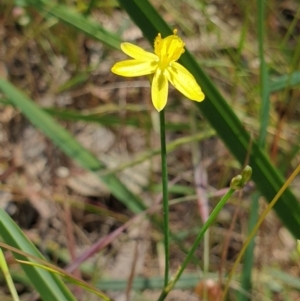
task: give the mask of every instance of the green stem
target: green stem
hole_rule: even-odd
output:
[[[270,106],[268,86],[268,72],[264,54],[264,34],[265,32],[264,23],[266,19],[265,14],[265,1],[261,0],[257,0],[258,12],[258,50],[260,62],[260,77],[261,101],[260,124],[260,131],[258,141],[259,146],[263,149],[264,148],[267,134],[267,130],[269,119],[269,110]]]
[[[172,278],[166,287],[166,284],[161,294],[158,299],[158,301],[163,301],[168,294],[174,286],[182,274],[185,269],[192,258],[193,255],[202,239],[204,235],[215,219],[216,217],[227,201],[235,191],[234,189],[230,188],[226,194],[223,197],[214,209],[205,223],[201,229],[197,237],[189,251],[183,263],[179,268],[177,272]]]
[[[14,301],[20,301],[15,287],[9,271],[4,255],[2,250],[0,247],[0,267],[6,280],[8,286],[11,293],[12,297]]]
[[[238,256],[235,261],[230,273],[228,276],[227,281],[224,288],[223,293],[222,301],[226,300],[227,293],[229,288],[229,285],[236,270],[248,246],[253,239],[262,223],[266,217],[267,215],[274,206],[278,200],[282,195],[300,171],[300,163],[298,166],[280,189],[275,196],[262,213],[259,218],[257,222],[249,234],[246,240],[243,245],[241,250],[238,255]]]
[[[166,287],[168,283],[169,271],[169,252],[170,254],[169,245],[169,234],[170,236],[169,229],[169,213],[168,190],[168,184],[167,161],[166,141],[165,132],[165,119],[164,110],[159,112],[160,120],[160,128],[161,150],[161,163],[162,181],[163,203],[163,221],[164,235],[165,257],[165,264],[164,283],[164,287]]]
[[[238,297],[238,301],[247,301],[251,300],[248,295],[247,295],[243,292],[246,292],[251,293],[252,285],[252,272],[254,257],[254,250],[255,244],[254,239],[252,239],[247,248],[245,252],[245,258],[243,267],[243,271],[241,277],[241,286],[243,290],[239,293]],[[252,197],[252,202],[250,215],[248,225],[248,234],[249,236],[256,224],[258,219],[258,215],[259,199],[260,195],[259,193],[255,193]]]
[[[265,144],[267,136],[267,131],[268,127],[270,106],[268,78],[268,72],[266,63],[265,58],[264,49],[265,23],[266,18],[265,14],[265,10],[266,6],[265,1],[261,0],[257,0],[258,38],[258,51],[260,63],[260,92],[261,96],[260,129],[258,141],[258,145],[263,149],[265,148]],[[250,301],[250,297],[242,292],[247,292],[251,293],[252,287],[252,273],[254,257],[255,242],[253,238],[246,251],[244,263],[243,270],[241,277],[241,285],[243,290],[239,293],[238,297],[238,301]],[[253,229],[258,219],[259,199],[259,195],[255,194],[252,198],[251,207],[251,211],[249,220],[248,225],[248,229],[249,233]]]

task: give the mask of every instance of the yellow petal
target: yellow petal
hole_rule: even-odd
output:
[[[173,62],[170,67],[167,68],[166,72],[166,76],[173,86],[189,99],[194,100],[200,102],[204,100],[205,96],[201,90],[200,86],[198,84],[193,76],[188,70],[178,63],[177,62]]]
[[[122,51],[129,56],[133,58],[138,60],[142,60],[146,61],[149,60],[153,61],[158,60],[158,57],[153,53],[146,51],[140,47],[130,43],[122,43],[121,46]]]
[[[154,74],[151,86],[151,90],[152,100],[154,106],[157,111],[161,111],[165,106],[167,102],[168,92],[168,81],[164,73],[164,72],[159,69],[157,69],[157,70]]]
[[[154,50],[155,54],[159,57],[161,64],[162,67],[166,67],[170,62],[177,61],[185,50],[184,49],[185,43],[176,35],[177,31],[178,30],[174,30],[174,35],[167,36],[166,38],[162,39],[160,34],[159,33],[154,42]]]
[[[151,74],[154,73],[157,67],[157,63],[152,61],[146,61],[138,60],[132,59],[134,60],[127,60],[116,63],[112,68],[111,71],[116,74],[119,75],[126,77],[133,77]]]

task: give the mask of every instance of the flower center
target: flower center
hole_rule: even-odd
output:
[[[159,68],[162,69],[168,68],[172,62],[177,61],[185,50],[184,49],[185,43],[176,35],[177,31],[175,28],[174,33],[174,34],[162,39],[160,34],[159,33],[154,42],[154,51],[157,56],[158,56],[159,60]]]

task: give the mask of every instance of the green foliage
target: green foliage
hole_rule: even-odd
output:
[[[32,284],[42,297],[43,301],[75,301],[75,298],[57,275],[50,273],[39,268],[30,266],[22,265],[23,270],[31,281]],[[43,258],[39,251],[35,248],[33,244],[29,241],[21,230],[7,214],[6,212],[1,209],[0,212],[0,230],[2,239],[8,244],[16,248],[32,255],[38,258]],[[18,259],[25,260],[28,259],[16,253],[13,255]]]
[[[284,177],[268,156],[266,149],[270,119],[270,94],[281,92],[287,95],[288,88],[300,85],[300,72],[295,64],[284,74],[280,76],[276,66],[267,66],[264,56],[264,13],[262,6],[258,12],[258,31],[260,70],[261,77],[259,85],[260,95],[259,107],[261,114],[259,120],[259,133],[257,141],[247,130],[233,108],[229,105],[219,89],[199,65],[199,61],[187,50],[179,61],[194,75],[206,96],[205,102],[195,104],[195,109],[203,115],[213,129],[189,137],[195,141],[217,134],[242,167],[248,163],[253,171],[252,177],[260,193],[270,202],[284,183]],[[72,121],[95,122],[104,125],[119,128],[125,125],[140,128],[142,119],[144,129],[148,130],[152,127],[151,118],[144,106],[127,105],[126,109],[133,114],[125,121],[114,115],[106,115],[107,112],[118,111],[115,105],[103,105],[103,114],[83,114],[79,111],[53,108],[43,109],[38,106],[13,83],[0,77],[0,90],[4,96],[0,101],[5,105],[12,105],[21,111],[24,116],[70,158],[87,170],[97,175],[113,195],[135,214],[140,213],[147,208],[142,199],[125,186],[116,175],[119,171],[158,154],[158,150],[151,150],[129,164],[117,167],[113,170],[108,170],[105,162],[101,162],[78,142],[71,134],[56,122],[55,118]],[[91,12],[101,6],[107,6],[107,2],[88,1],[81,13],[72,6],[48,0],[24,0],[17,2],[30,12],[38,12],[42,20],[49,21],[39,28],[32,31],[32,35],[28,39],[44,33],[42,29],[46,30],[55,25],[64,26],[78,36],[82,35],[101,42],[110,49],[119,49],[121,36],[106,29],[93,19]],[[165,36],[172,33],[172,30],[159,13],[147,0],[119,0],[120,7],[125,10],[140,29],[151,45],[158,32]],[[45,301],[53,301],[76,300],[61,280],[56,275],[33,266],[22,266],[32,284]],[[300,222],[300,205],[293,193],[287,188],[273,208],[285,226],[296,238],[299,234]],[[0,211],[0,230],[2,238],[7,244],[40,258],[41,255],[4,211]],[[216,215],[215,211],[198,235],[182,267],[162,293],[161,301],[180,277],[194,252]],[[91,68],[77,73],[68,81],[61,84],[56,93],[67,91],[87,82]],[[246,252],[246,262],[243,274],[243,286],[247,291],[251,286],[251,279],[254,243]],[[235,63],[240,63],[247,30],[250,20],[246,18],[236,53],[232,53],[230,49],[226,49]],[[80,64],[77,50],[73,49],[76,43],[68,36],[68,41],[59,46],[70,56],[76,56],[71,62],[76,62],[77,68]],[[256,224],[259,193],[254,193],[249,228]],[[174,123],[166,120],[166,129],[174,132],[188,129],[190,127],[183,123]],[[249,179],[247,170],[235,179],[233,188],[241,188]],[[300,144],[296,142],[288,155],[292,160],[298,153]],[[174,186],[170,191],[177,191],[190,193],[189,187]],[[184,141],[177,141],[166,146],[166,153],[178,146]],[[221,66],[223,62],[212,59],[204,62],[208,65]],[[148,288],[161,288],[161,284],[151,280]],[[119,288],[118,283],[110,284],[106,288],[124,289],[124,282]],[[144,284],[134,280],[134,288],[145,289]],[[49,40],[61,44],[61,38],[54,35]],[[191,0],[192,5],[204,11],[205,4],[197,5]],[[286,162],[278,166],[285,172],[289,166]],[[246,69],[241,65],[237,67],[242,75]],[[298,62],[296,51],[291,62]],[[223,202],[217,206],[217,212],[226,203]],[[276,78],[271,73],[272,67],[276,70]],[[294,278],[295,288],[300,284]],[[15,258],[25,258],[14,253]],[[209,24],[210,31],[215,24]],[[287,274],[282,277],[288,279]],[[251,12],[248,6],[247,13]],[[288,43],[285,38],[283,43]],[[246,299],[242,295],[241,300]],[[155,225],[161,224],[156,221]]]
[[[284,183],[283,177],[270,161],[264,150],[252,139],[224,98],[212,82],[198,64],[190,52],[186,51],[182,56],[180,61],[194,76],[202,88],[206,97],[205,101],[195,104],[216,131],[218,135],[223,141],[241,165],[245,164],[249,154],[249,159],[248,163],[253,169],[253,178],[258,188],[265,197],[270,202],[276,193]],[[158,31],[164,36],[173,33],[169,27],[147,0],[143,1],[135,0],[118,0],[134,21],[141,29],[150,42],[153,41]],[[285,225],[296,238],[300,224],[300,207],[296,198],[290,190],[286,190],[279,202],[275,205],[274,209]]]

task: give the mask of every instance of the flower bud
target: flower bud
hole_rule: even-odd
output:
[[[250,180],[252,173],[252,168],[248,165],[246,165],[246,166],[242,172],[241,174],[244,184],[245,184]]]
[[[230,184],[230,188],[235,190],[239,190],[243,188],[244,187],[244,183],[243,179],[241,175],[238,175],[233,178],[232,179]]]

